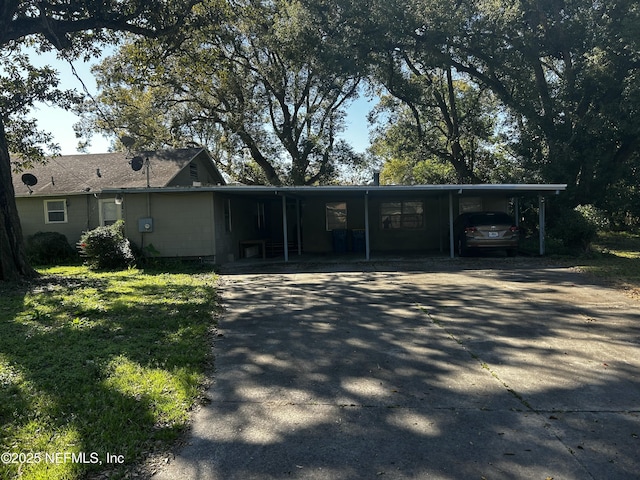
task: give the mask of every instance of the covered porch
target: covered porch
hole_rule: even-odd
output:
[[[256,214],[251,215],[262,229],[262,234],[238,234],[239,257],[243,257],[243,247],[256,247],[252,252],[263,259],[274,252],[273,245],[277,245],[286,263],[292,256],[348,254],[350,258],[369,261],[374,256],[387,256],[391,254],[410,254],[418,252],[433,252],[453,258],[455,254],[453,227],[455,217],[463,211],[476,210],[510,211],[518,223],[520,216],[520,198],[534,198],[537,202],[538,217],[539,255],[545,255],[546,199],[567,189],[565,184],[476,184],[471,185],[359,186],[304,186],[278,187],[256,186],[222,186],[215,190],[232,199],[239,199],[256,205]],[[245,225],[240,225],[239,231],[248,232]]]

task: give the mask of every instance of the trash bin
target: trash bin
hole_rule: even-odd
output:
[[[347,253],[347,229],[335,229],[332,231],[333,245],[333,249],[334,253]]]
[[[359,229],[353,229],[352,232],[352,249],[354,253],[364,253],[366,248],[365,235],[365,230]]]

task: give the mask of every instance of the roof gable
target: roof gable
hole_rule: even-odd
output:
[[[144,160],[148,159],[148,184],[147,180],[147,167],[135,172],[131,167],[131,158],[122,152],[99,154],[89,154],[69,155],[49,158],[46,164],[40,164],[29,170],[12,175],[16,196],[33,195],[62,195],[100,192],[104,189],[123,188],[165,187],[170,185],[175,186],[177,178],[183,178],[178,184],[189,185],[191,181],[188,175],[179,177],[180,173],[195,161],[205,165],[216,185],[225,183],[207,151],[201,148],[188,148],[172,150],[139,152],[139,154]],[[34,175],[38,181],[36,185],[29,187],[23,183],[22,176],[25,172]]]

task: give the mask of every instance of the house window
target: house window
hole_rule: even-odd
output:
[[[231,200],[226,200],[224,203],[224,218],[225,230],[228,234],[232,231],[231,226],[232,226],[231,221],[232,223],[231,214]]]
[[[347,229],[347,206],[346,202],[333,202],[326,204],[326,227],[327,231],[339,229]]]
[[[45,224],[58,223],[67,223],[67,209],[66,200],[62,199],[56,199],[54,200],[44,200],[45,220]]]
[[[400,201],[398,202],[386,202],[381,204],[380,213],[381,228],[386,229],[418,229],[423,227],[424,223],[424,206],[422,201]]]
[[[100,202],[99,212],[100,220],[100,225],[105,226],[112,225],[122,218],[122,209],[121,205],[115,203],[115,199],[101,199]]]

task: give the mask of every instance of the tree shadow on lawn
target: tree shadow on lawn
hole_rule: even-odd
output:
[[[13,463],[0,465],[0,478],[11,478],[21,473],[26,478],[38,474],[51,478],[74,478],[90,472],[108,471],[117,476],[141,460],[146,453],[165,446],[163,442],[173,440],[183,431],[188,419],[188,409],[202,383],[208,360],[208,332],[213,323],[212,312],[216,297],[213,288],[172,284],[170,292],[160,286],[121,282],[127,286],[128,292],[114,288],[119,279],[89,279],[74,277],[45,277],[30,285],[0,284],[0,294],[6,307],[0,321],[0,417],[2,450],[17,453],[85,453],[79,462],[64,458],[48,463],[18,465]],[[120,456],[115,463],[108,464],[107,453]],[[127,301],[127,295],[135,297],[136,301]]]
[[[305,275],[283,272],[267,275],[225,277],[224,298],[227,308],[219,327],[224,335],[216,343],[216,381],[208,394],[212,402],[193,432],[193,446],[184,449],[176,465],[193,478],[377,478],[383,474],[393,478],[546,478],[636,478],[639,469],[638,450],[640,379],[638,375],[640,344],[638,314],[615,303],[619,300],[612,292],[596,299],[582,277],[565,269],[494,269],[490,271],[346,272]]]

